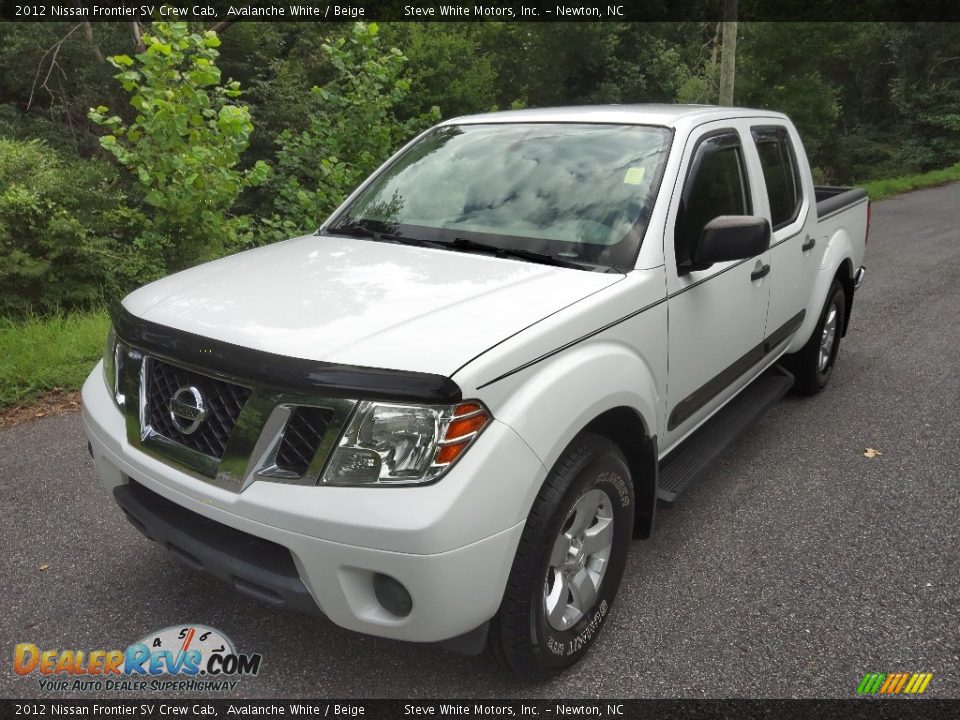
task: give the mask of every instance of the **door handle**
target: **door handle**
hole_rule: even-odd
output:
[[[761,279],[770,273],[770,264],[765,264],[759,268],[754,270],[751,275],[751,281],[756,281]]]
[[[814,248],[816,244],[816,240],[809,236],[807,236],[801,248],[802,252],[806,252]]]

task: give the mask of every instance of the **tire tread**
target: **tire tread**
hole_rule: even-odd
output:
[[[550,525],[568,490],[582,468],[599,454],[613,453],[626,463],[620,448],[608,438],[590,433],[581,433],[566,449],[550,472],[535,500],[523,531],[498,614],[491,623],[488,638],[488,652],[499,665],[518,675],[534,678],[545,674],[538,661],[538,651],[530,641],[530,583],[537,581],[533,574],[538,574],[538,564]]]
[[[811,336],[801,350],[783,359],[783,364],[795,377],[794,391],[801,395],[811,396],[819,393],[826,385],[836,360],[843,330],[846,321],[845,314],[844,290],[839,281],[835,279],[832,284],[820,316]],[[841,299],[841,311],[838,321],[834,358],[825,379],[820,373],[817,365],[820,345],[820,338],[828,309],[839,292]]]

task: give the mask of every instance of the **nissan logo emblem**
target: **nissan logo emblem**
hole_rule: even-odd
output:
[[[171,398],[169,405],[170,417],[175,427],[181,432],[188,435],[194,433],[203,421],[206,413],[202,393],[194,386],[186,386],[178,389]]]

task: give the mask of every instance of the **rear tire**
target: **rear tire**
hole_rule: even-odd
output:
[[[541,677],[559,671],[579,661],[593,645],[607,617],[623,573],[632,534],[634,515],[632,482],[628,466],[619,447],[605,437],[583,432],[570,444],[553,467],[533,505],[524,528],[499,611],[491,622],[487,648],[497,662],[515,674],[530,678]]]
[[[798,352],[788,357],[783,364],[795,375],[794,391],[809,396],[819,393],[828,383],[838,356],[845,320],[845,292],[839,281],[834,280],[818,323],[806,345]]]

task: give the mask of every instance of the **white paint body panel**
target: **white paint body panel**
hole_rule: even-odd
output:
[[[498,422],[484,433],[469,453],[439,484],[417,488],[343,488],[299,486],[260,482],[239,493],[223,490],[134,449],[127,443],[123,417],[105,388],[99,364],[83,387],[83,420],[98,472],[108,490],[130,478],[167,499],[228,526],[289,548],[306,586],[325,615],[341,627],[386,637],[422,641],[444,640],[472,630],[496,613],[510,565],[504,561],[515,552],[525,517],[523,507],[530,483],[542,482],[547,473],[542,464],[510,428]],[[401,620],[380,609],[367,583],[359,581],[375,572],[385,573],[401,581],[411,593],[415,611]]]
[[[619,273],[593,273],[436,249],[405,246],[360,239],[310,235],[238,254],[185,271],[142,287],[124,300],[124,306],[135,315],[160,324],[240,346],[303,359],[450,375],[461,365],[498,342],[562,308],[623,279]]]
[[[663,453],[692,432],[774,360],[773,356],[734,382],[681,426],[668,431],[668,416],[677,403],[764,339],[765,334],[803,309],[807,317],[788,345],[796,351],[810,336],[837,268],[862,265],[866,217],[865,206],[817,222],[810,172],[795,130],[783,115],[763,111],[691,106],[619,106],[507,112],[456,119],[449,123],[532,122],[598,122],[652,124],[671,128],[674,138],[648,228],[633,271],[625,275],[565,269],[488,256],[317,235],[301,237],[202,265],[146,286],[127,297],[123,305],[133,315],[166,326],[249,348],[302,359],[445,375],[457,382],[465,398],[481,399],[496,419],[452,470],[434,485],[406,488],[305,486],[256,481],[239,494],[224,490],[130,446],[122,418],[95,367],[83,390],[84,421],[98,469],[108,489],[132,477],[158,494],[197,513],[289,548],[308,590],[328,617],[343,627],[387,637],[423,641],[447,639],[477,627],[496,612],[527,514],[550,468],[576,434],[601,413],[622,406],[634,410]],[[758,259],[772,264],[773,272],[758,283],[750,280],[754,259],[725,272],[726,264],[678,277],[671,233],[693,141],[712,127],[735,127],[742,135],[756,214],[769,213],[758,159],[748,139],[753,124],[785,124],[800,156],[806,202],[797,225],[778,232],[773,241],[816,235],[815,252],[802,254],[796,241],[783,242]],[[402,621],[379,610],[362,578],[380,571],[402,580],[413,596],[415,611]]]
[[[672,190],[673,201],[668,212],[663,234],[664,255],[667,260],[670,326],[676,330],[668,333],[670,368],[665,415],[668,421],[661,426],[660,439],[663,449],[667,450],[736,393],[732,386],[676,427],[670,427],[669,418],[676,406],[725,368],[733,364],[749,350],[763,341],[770,295],[770,276],[753,281],[750,276],[757,266],[770,263],[770,250],[747,262],[731,261],[680,276],[676,267],[673,230],[687,173],[684,169],[676,178]],[[738,133],[743,147],[748,146],[750,120],[728,119],[703,123],[689,133],[682,148],[683,168],[690,167],[698,141],[720,130],[732,130]],[[752,207],[756,210],[766,206],[765,188],[754,180],[750,185]],[[753,157],[745,153],[748,173],[751,179],[759,177],[760,170]]]

